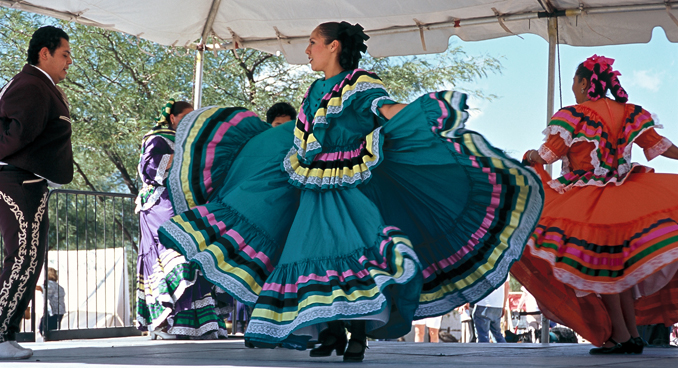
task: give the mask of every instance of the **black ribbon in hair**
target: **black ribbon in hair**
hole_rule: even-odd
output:
[[[354,25],[344,21],[339,24],[338,34],[339,38],[343,41],[349,41],[352,46],[359,51],[365,53],[367,50],[367,45],[364,44],[364,41],[368,40],[370,37],[362,31],[365,29],[359,24],[357,23]]]

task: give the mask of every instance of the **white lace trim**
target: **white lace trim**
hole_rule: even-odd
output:
[[[163,183],[168,174],[168,165],[172,156],[171,154],[167,154],[163,155],[157,169],[156,174],[153,180],[159,185],[163,185]]]
[[[673,144],[668,138],[662,137],[662,139],[656,144],[650,148],[644,149],[644,153],[647,160],[650,161],[659,156],[668,150]]]
[[[230,275],[225,273],[215,264],[214,259],[209,252],[202,251],[196,255],[190,260],[199,264],[205,276],[210,282],[214,283],[235,297],[240,301],[251,306],[255,304],[258,297],[258,295],[242,284],[242,282]]]
[[[353,89],[341,94],[341,104],[338,106],[328,106],[325,115],[319,116],[315,116],[311,126],[320,125],[324,125],[328,124],[327,115],[336,115],[343,111],[345,102],[352,96],[357,93],[372,89],[381,89],[386,90],[383,84],[364,82],[358,82]],[[307,152],[322,148],[321,143],[317,141],[307,144],[306,150],[301,148],[302,141],[295,136],[294,140],[294,144],[298,149],[298,153],[301,158],[305,160]],[[389,96],[383,96],[373,100],[371,108],[375,115],[379,116],[379,115],[376,109],[379,100],[386,99],[393,101]],[[308,133],[313,134],[313,132],[309,132]]]
[[[224,290],[235,297],[242,302],[251,306],[256,302],[258,295],[246,287],[237,279],[227,274],[223,273],[215,263],[213,258],[208,252],[197,249],[192,238],[185,232],[175,224],[171,222],[166,222],[162,227],[173,239],[175,243],[180,247],[188,260],[197,263],[203,271],[204,277],[219,288]]]
[[[181,249],[181,253],[185,254],[185,257],[189,260],[195,256],[198,252],[191,237],[174,223],[170,221],[166,221],[161,227],[163,229],[171,236],[175,244]]]
[[[341,106],[328,106],[326,111],[326,115],[336,115],[340,113],[344,108],[345,103],[350,97],[359,92],[363,92],[367,90],[374,89],[379,89],[386,90],[383,84],[377,83],[363,82],[355,83],[355,87],[351,90],[347,91],[341,95]],[[374,107],[374,101],[373,103],[373,109]],[[317,123],[321,123],[320,121]]]
[[[183,146],[188,137],[192,127],[195,121],[195,117],[210,109],[215,109],[214,105],[192,111],[183,118],[176,129],[174,146],[174,159],[172,167],[177,169],[170,169],[167,182],[167,186],[171,188],[170,194],[172,195],[171,201],[176,213],[183,213],[189,209],[187,200],[182,188],[181,173],[181,168],[183,164],[183,160],[184,150]]]
[[[137,196],[135,200],[136,205],[135,210],[135,214],[143,210],[147,210],[154,206],[166,188],[163,186],[155,187],[153,194],[150,195],[147,200],[146,203],[142,204],[142,200],[141,196]]]
[[[370,300],[365,300],[354,302],[335,302],[327,306],[320,306],[312,307],[301,312],[297,316],[289,325],[281,325],[274,323],[253,318],[250,322],[247,329],[246,335],[262,335],[270,337],[278,341],[282,341],[296,330],[308,324],[313,321],[323,319],[330,319],[340,315],[369,315],[381,311],[388,304],[384,295],[380,293],[377,298]]]
[[[541,158],[548,164],[552,164],[553,162],[557,161],[559,157],[554,154],[548,147],[542,144],[538,150],[538,153]]]
[[[625,147],[623,155],[627,163],[624,165],[626,170],[624,173],[629,172],[632,168],[633,165],[631,161],[632,148],[634,141],[649,129],[661,129],[664,127],[661,125],[654,125],[645,128],[640,131],[632,141],[628,142],[628,145]],[[621,166],[617,169],[622,176]]]
[[[550,125],[542,132],[546,135],[545,140],[547,140],[549,135],[559,135],[564,141],[567,146],[570,147],[575,143],[580,142],[589,142],[594,144],[594,149],[591,150],[590,154],[591,160],[591,164],[594,168],[594,174],[597,176],[605,176],[610,170],[600,167],[600,162],[597,155],[599,148],[599,141],[591,140],[585,137],[572,138],[571,133],[562,127],[558,126]],[[561,175],[564,175],[570,172],[569,160],[566,155],[561,157],[562,163],[562,168]],[[621,166],[617,169],[622,175],[622,170]]]
[[[536,249],[534,243],[534,239],[529,239],[527,246],[533,255],[546,261],[551,265],[551,268],[556,279],[580,292],[579,296],[586,293],[607,294],[615,294],[620,293],[636,285],[644,279],[674,262],[678,259],[678,247],[658,255],[648,261],[633,271],[624,275],[623,278],[609,282],[587,280],[582,278],[577,275],[560,268],[553,267],[556,263],[554,254],[546,251]]]
[[[188,336],[193,337],[201,337],[206,334],[213,332],[217,332],[218,336],[228,337],[227,331],[219,327],[219,324],[216,322],[209,322],[209,323],[202,325],[197,329],[188,327],[175,327],[173,326],[168,329],[167,333],[174,335]],[[211,333],[208,338],[212,338]],[[170,319],[168,318],[168,324]]]
[[[306,149],[302,148],[301,149],[302,140],[298,138],[295,135],[294,140],[294,146],[298,148],[298,152],[299,156],[306,161],[306,157],[307,151],[311,151],[322,148],[321,147],[321,145],[317,141],[309,143],[307,143],[307,145]]]
[[[175,323],[174,318],[176,317],[171,315],[167,317],[167,322],[169,326],[167,332],[171,334],[195,337],[200,337],[211,332],[215,332],[221,336],[227,336],[227,331],[221,328],[217,322],[210,322],[202,325],[197,328],[182,326],[174,326]],[[190,309],[195,310],[200,308],[211,307],[214,309],[215,315],[217,309],[215,300],[208,294],[201,298],[192,302]]]
[[[393,100],[390,96],[383,96],[373,100],[371,106],[371,110],[375,116],[381,116],[378,110],[378,105],[380,101],[386,100],[391,101],[395,103],[397,101]]]

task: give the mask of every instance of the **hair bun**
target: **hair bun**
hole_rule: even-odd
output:
[[[340,22],[327,22],[321,24],[316,28],[325,40],[326,45],[335,40],[340,41],[341,47],[341,51],[339,55],[339,62],[341,67],[345,70],[350,70],[358,68],[359,61],[362,57],[362,53],[366,53],[367,49],[365,42],[370,37],[364,31],[363,27],[359,24],[353,25],[347,22],[344,21]]]
[[[167,102],[163,107],[159,116],[155,119],[159,125],[165,124],[169,124],[169,120],[168,120],[171,113],[172,108],[175,102],[175,100],[171,98],[167,101]]]
[[[351,47],[363,53],[367,51],[367,46],[363,43],[371,37],[364,33],[364,29],[361,25],[357,23],[354,25],[344,21],[339,23],[338,37],[344,42],[347,42]]]

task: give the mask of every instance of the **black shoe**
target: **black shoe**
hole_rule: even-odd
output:
[[[616,344],[612,347],[608,348],[603,347],[590,349],[589,353],[592,355],[608,355],[631,354],[635,354],[638,348],[633,337],[627,341],[623,343],[616,343],[614,340],[610,339],[611,342]]]
[[[362,362],[364,359],[365,349],[367,348],[367,344],[366,340],[351,339],[349,342],[349,347],[351,343],[359,344],[361,346],[361,350],[357,352],[352,352],[347,350],[344,355],[343,362]]]
[[[644,340],[640,337],[632,338],[632,339],[635,345],[635,350],[631,353],[636,354],[642,354],[645,344]]]
[[[340,334],[338,336],[331,334],[327,334],[325,338],[322,342],[321,346],[315,348],[310,351],[310,357],[326,357],[331,355],[333,350],[335,350],[337,356],[344,355],[347,343],[347,338],[345,334]]]

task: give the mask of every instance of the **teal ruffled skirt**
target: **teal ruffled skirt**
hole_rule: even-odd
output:
[[[281,164],[290,150],[293,134],[293,122],[271,129],[247,109],[202,108],[185,117],[178,130],[176,152],[169,179],[170,197],[178,214],[158,231],[162,243],[181,252],[211,281],[254,309],[245,337],[255,345],[272,347],[279,344],[303,350],[332,320],[366,320],[368,337],[393,339],[409,332],[412,320],[446,313],[459,305],[481,299],[505,281],[512,263],[520,258],[526,242],[537,223],[543,203],[543,191],[536,173],[487,143],[481,135],[465,129],[465,94],[441,91],[418,98],[372,135],[380,140],[378,147],[381,162],[371,168],[371,175],[359,185],[350,188],[321,191],[306,190],[290,184],[290,175]]]

